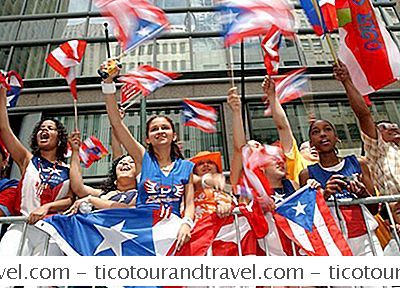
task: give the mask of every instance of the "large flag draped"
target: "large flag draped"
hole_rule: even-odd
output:
[[[182,104],[183,106],[183,116],[184,126],[191,126],[199,129],[204,132],[209,133],[214,133],[217,131],[216,127],[217,115],[216,111],[213,107],[191,100],[185,99]]]
[[[164,256],[170,253],[174,250],[174,244],[180,227],[182,222],[178,216],[171,214],[169,218],[163,219],[158,216],[158,211],[145,208],[138,208],[128,209],[111,209],[103,210],[87,214],[79,214],[71,216],[57,215],[38,222],[36,227],[48,233],[68,256]]]
[[[58,73],[65,78],[68,84],[70,85],[71,93],[74,99],[77,100],[76,79],[76,73],[75,66],[81,63],[86,48],[87,42],[82,40],[71,40],[65,43],[64,43],[50,53],[46,60],[47,63]]]
[[[172,72],[167,72],[156,68],[149,65],[141,65],[134,71],[129,71],[126,75],[119,77],[119,81],[124,83],[129,84],[127,87],[139,89],[144,96],[147,96],[151,93],[169,83],[180,76],[180,74]],[[125,94],[124,98],[129,98],[129,96]],[[128,92],[128,89],[125,90]]]
[[[369,0],[360,1],[336,0],[336,6],[339,23],[340,47],[339,52],[339,56],[341,60],[347,67],[354,83],[355,87],[359,90],[362,95],[367,95],[396,81],[400,76],[400,54],[399,49],[387,30],[380,17],[376,17],[374,10]]]
[[[335,8],[335,0],[315,0],[316,8],[313,3],[314,0],[300,0],[301,5],[306,15],[316,34],[319,36],[323,35],[327,32],[331,32],[338,28],[338,23]]]
[[[352,252],[339,228],[331,214],[321,192],[306,186],[301,189],[291,194],[275,195],[276,203],[277,207],[274,216],[276,223],[289,239],[296,243],[307,255],[314,256],[351,256]]]
[[[103,16],[109,16],[113,19],[117,39],[121,42],[122,47],[125,52],[136,48],[143,42],[154,37],[164,30],[169,24],[166,16],[162,9],[155,6],[146,0],[95,0],[95,2]]]
[[[230,46],[238,42],[244,38],[256,36],[267,33],[271,28],[272,24],[276,26],[287,34],[294,34],[294,17],[292,13],[292,8],[286,0],[221,0],[218,7],[222,14],[223,32],[225,39],[225,45]]]
[[[276,82],[276,86],[275,91],[280,104],[286,103],[304,96],[308,89],[308,81],[305,75],[305,68],[301,68],[290,72]],[[267,102],[266,109],[264,113],[267,116],[271,115],[271,110]]]

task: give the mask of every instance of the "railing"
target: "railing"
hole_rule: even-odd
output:
[[[373,255],[378,255],[373,242],[371,227],[369,227],[368,221],[365,221],[366,217],[366,209],[365,205],[383,203],[387,209],[392,236],[396,243],[400,254],[400,238],[396,228],[394,219],[389,203],[394,202],[400,202],[400,195],[389,196],[371,197],[352,200],[350,199],[338,199],[334,201],[329,201],[327,206],[341,206],[360,205],[363,217],[366,225],[368,238],[370,243]],[[3,224],[23,224],[23,231],[20,242],[17,255],[21,256],[27,235],[28,225],[26,216],[12,216],[10,217],[0,217],[0,231]],[[242,256],[241,238],[238,218],[241,213],[238,208],[233,209],[234,222],[238,247],[238,255]],[[44,248],[43,255],[48,255],[48,250],[50,237],[48,236]],[[265,249],[266,255],[269,256],[268,245],[264,236],[263,242]],[[295,244],[292,241],[293,255],[296,255]],[[340,225],[342,232],[344,231],[343,225]]]

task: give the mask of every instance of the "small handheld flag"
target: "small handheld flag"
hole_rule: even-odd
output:
[[[217,116],[216,111],[213,107],[205,105],[201,103],[185,99],[182,104],[183,108],[183,114],[184,126],[191,126],[199,129],[204,132],[209,133],[213,133],[217,132],[216,127]]]

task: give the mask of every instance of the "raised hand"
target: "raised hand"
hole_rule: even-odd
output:
[[[232,111],[233,112],[240,112],[241,110],[241,106],[242,106],[240,97],[237,93],[237,87],[233,87],[228,90],[228,104]]]

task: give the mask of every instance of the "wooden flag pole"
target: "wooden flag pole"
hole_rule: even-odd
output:
[[[78,130],[78,114],[77,103],[77,99],[74,99],[74,126],[75,130]]]
[[[339,64],[337,55],[333,45],[331,37],[329,32],[324,34],[327,37],[325,37],[330,50],[332,56],[335,64]],[[317,15],[318,19],[322,26],[323,21],[319,5],[317,2],[317,0],[312,0],[313,5]]]

